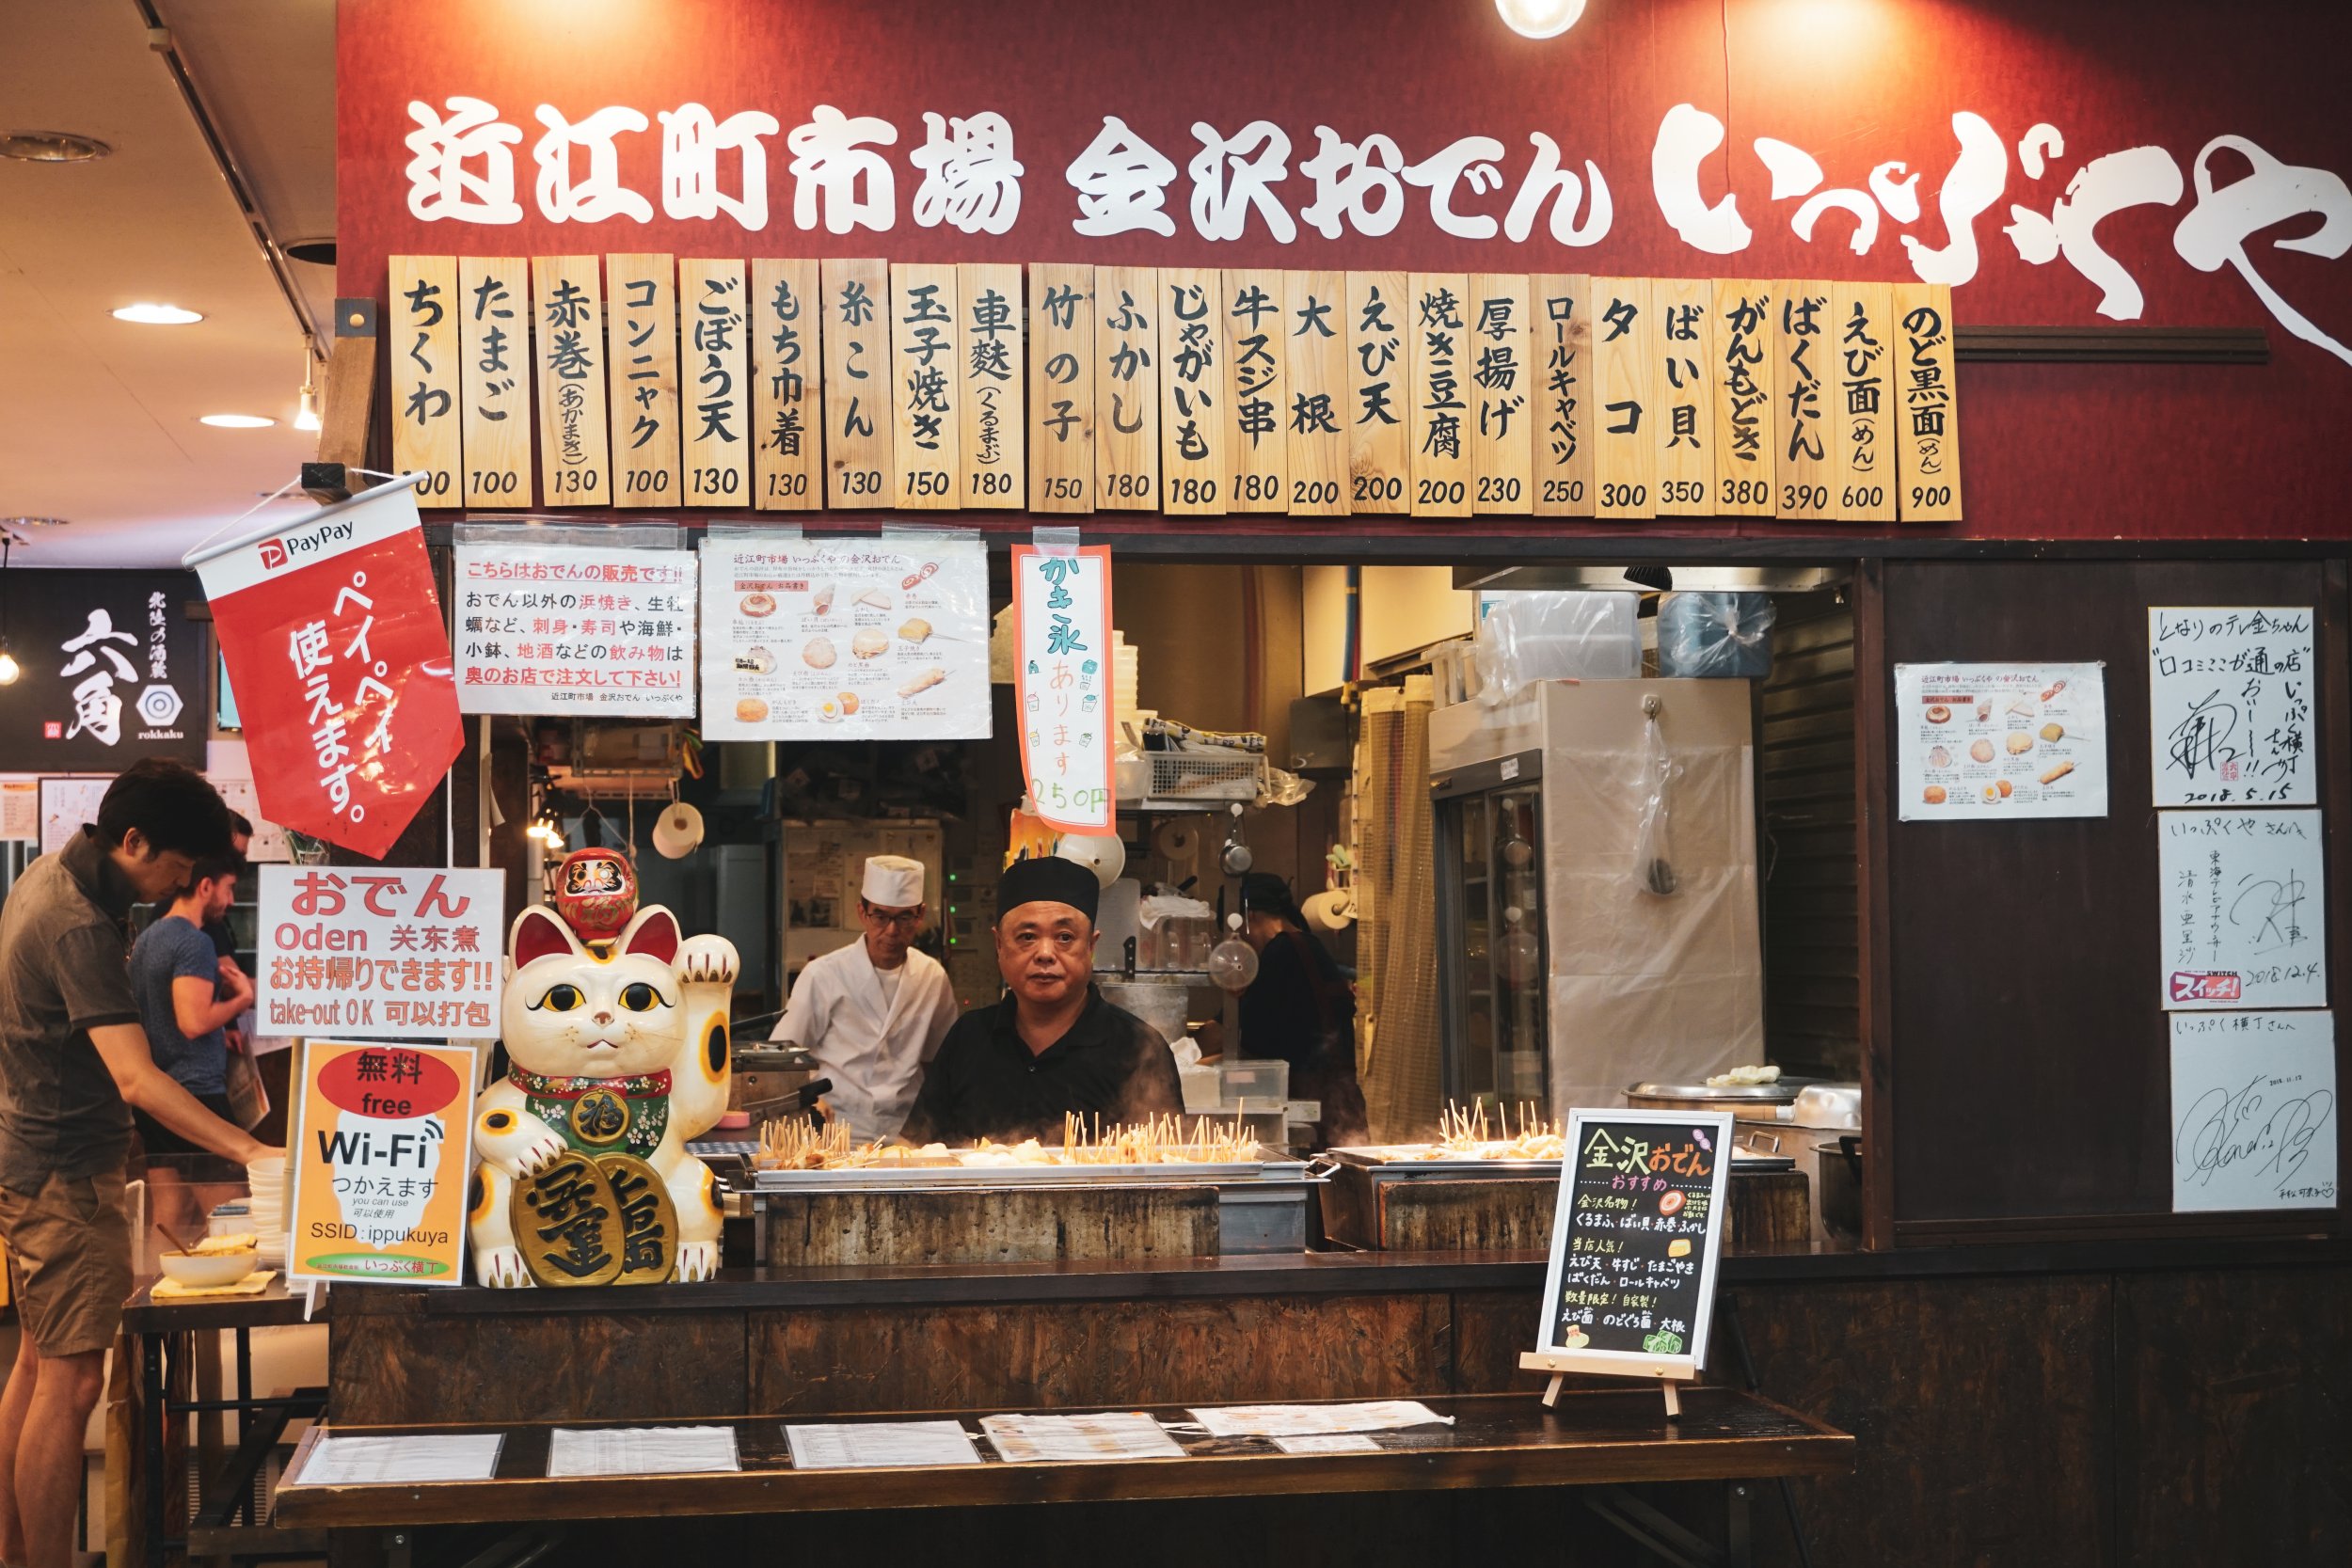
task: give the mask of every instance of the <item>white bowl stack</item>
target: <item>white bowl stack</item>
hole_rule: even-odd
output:
[[[286,1158],[282,1154],[246,1166],[250,1193],[249,1212],[251,1227],[257,1239],[257,1251],[262,1267],[282,1268],[285,1262],[287,1239],[285,1199]]]

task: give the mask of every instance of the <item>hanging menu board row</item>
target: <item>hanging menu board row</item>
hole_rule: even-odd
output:
[[[426,508],[996,509],[1074,514],[1650,517],[1731,515],[1868,523],[1959,521],[1962,501],[1949,289],[1943,285],[1498,274],[691,258],[619,252],[511,260],[398,255],[389,260],[386,325],[395,460]]]
[[[1574,1110],[1569,1119],[1537,1350],[1522,1358],[1522,1367],[1557,1372],[1594,1371],[1674,1380],[1690,1379],[1704,1365],[1716,1287],[1731,1158],[1733,1119],[1730,1114]]]

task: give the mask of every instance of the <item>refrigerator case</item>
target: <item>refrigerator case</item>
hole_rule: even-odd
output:
[[[1446,1094],[1455,1100],[1535,1101],[1558,1117],[1574,1106],[1619,1106],[1626,1085],[1666,1072],[1687,1080],[1763,1059],[1762,977],[1750,689],[1745,681],[1680,680],[1535,682],[1498,707],[1472,703],[1438,710],[1430,718],[1431,780],[1438,823]],[[1663,854],[1675,891],[1656,894],[1640,841],[1650,763],[1645,699],[1656,697],[1658,736],[1671,763]]]

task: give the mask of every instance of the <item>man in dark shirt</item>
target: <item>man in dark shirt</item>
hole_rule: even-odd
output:
[[[133,902],[167,899],[184,887],[199,858],[228,851],[229,812],[210,784],[185,766],[150,758],[135,765],[108,786],[97,816],[56,853],[33,862],[0,906],[0,1223],[23,1337],[0,1402],[0,1560],[46,1565],[68,1561],[83,1470],[83,1436],[132,1281],[132,1243],[122,1201],[133,1107],[196,1145],[243,1164],[279,1154],[211,1113],[154,1063],[127,973],[124,925]]]
[[[1098,886],[1092,871],[1071,861],[1048,857],[1015,862],[1000,881],[995,938],[999,969],[1010,995],[991,1007],[972,1009],[951,1027],[927,1074],[903,1135],[914,1142],[1059,1135],[1066,1113],[1112,1122],[1182,1111],[1181,1085],[1169,1048],[1150,1025],[1106,1002],[1091,985]]]

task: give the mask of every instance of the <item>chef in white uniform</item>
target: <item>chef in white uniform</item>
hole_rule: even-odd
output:
[[[792,988],[787,1008],[770,1038],[806,1048],[833,1085],[824,1101],[832,1117],[845,1121],[859,1142],[898,1134],[921,1086],[923,1073],[960,1011],[943,965],[912,946],[923,930],[925,911],[924,868],[920,861],[881,854],[865,861],[859,910],[863,938],[806,964]]]

